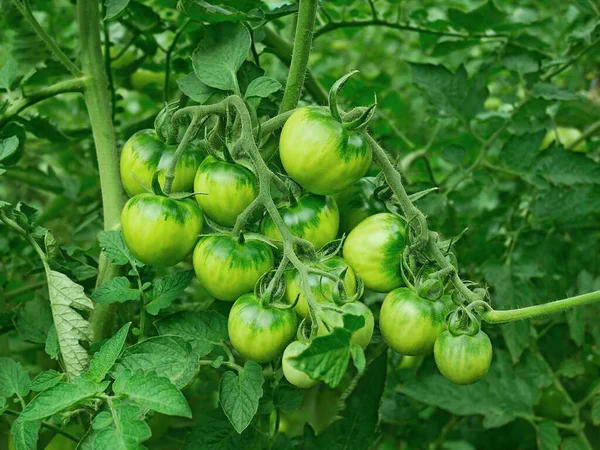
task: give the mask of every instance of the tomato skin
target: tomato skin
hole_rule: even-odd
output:
[[[196,200],[206,215],[212,220],[220,225],[230,227],[234,225],[237,218],[258,195],[258,183],[256,177],[251,171],[239,164],[219,160],[209,155],[198,168],[194,182],[194,192],[202,193],[206,195],[196,195]]]
[[[349,187],[366,173],[371,163],[372,153],[366,140],[360,132],[348,130],[332,116],[327,108],[312,106],[297,109],[288,119],[282,130],[280,140],[280,155],[283,166],[288,174],[297,182],[311,193],[324,195],[339,192]]]
[[[284,222],[289,229],[292,235],[305,239],[311,242],[317,250],[327,243],[335,239],[339,228],[339,208],[331,196],[321,196],[310,194],[306,194],[299,198],[295,204],[281,207],[278,209]],[[261,222],[261,229],[262,233],[274,240],[281,241],[281,236],[270,216],[266,215]],[[278,246],[281,250],[284,246],[279,242]]]
[[[292,304],[298,296],[298,301],[294,309],[299,316],[303,318],[309,317],[309,306],[303,291],[299,275],[296,270],[290,270],[285,273],[286,285],[285,298],[289,304]],[[311,291],[315,299],[319,303],[333,303],[340,298],[338,290],[337,283],[332,280],[313,273],[309,273],[308,278]],[[343,259],[335,256],[322,262],[317,267],[330,273],[340,276],[344,269],[347,269],[344,279],[344,285],[347,296],[351,296],[355,294],[357,289],[357,284],[354,272]]]
[[[446,330],[441,333],[435,343],[434,350],[434,357],[437,366],[443,376],[455,384],[462,385],[466,385],[474,383],[483,378],[487,373],[491,363],[492,355],[492,344],[487,334],[480,330],[474,337],[467,334],[453,335],[450,331]]]
[[[128,195],[132,197],[138,194],[147,192],[140,183],[141,181],[146,187],[151,187],[153,176],[157,170],[163,170],[159,176],[160,185],[164,186],[164,176],[170,165],[178,145],[169,145],[160,139],[153,130],[141,130],[130,137],[123,147],[120,159],[120,172],[123,185]],[[191,192],[196,171],[202,160],[203,156],[199,148],[189,143],[177,164],[171,192]]]
[[[374,317],[372,311],[364,303],[357,301],[345,304],[340,308],[346,313],[365,317],[365,325],[361,328],[353,333],[351,339],[351,343],[360,345],[364,350],[370,342],[373,334],[374,326]]]
[[[299,341],[294,341],[287,346],[283,354],[282,365],[283,373],[286,379],[293,385],[302,389],[306,389],[316,385],[318,380],[313,379],[306,373],[292,366],[289,360],[292,358],[297,356],[303,352],[310,345]]]
[[[193,249],[196,243],[197,237],[201,232],[204,220],[201,210],[193,200],[177,200],[144,192],[133,197],[126,203],[121,214],[121,225],[124,239],[127,246],[136,258],[145,264],[155,266],[163,267],[175,265],[184,259]]]
[[[195,248],[193,256],[193,263],[196,274],[200,282],[211,295],[217,299],[225,301],[234,301],[243,294],[253,291],[255,284],[262,275],[273,268],[274,262],[273,252],[268,244],[257,240],[246,240],[241,242],[231,236],[223,235],[213,235],[201,237]]]
[[[400,270],[401,257],[406,245],[404,221],[396,215],[389,213],[380,213],[367,218],[352,230],[345,240],[343,248],[343,257],[354,270],[363,280],[366,287],[377,292],[388,292],[404,284]]]
[[[445,320],[447,312],[446,305],[439,301],[434,302],[420,297],[410,289],[403,287],[394,290],[387,295],[382,305],[380,313],[380,327],[383,338],[393,350],[403,355],[416,356],[428,353],[432,350],[437,338],[446,327]]]
[[[263,307],[257,297],[253,294],[245,294],[238,298],[231,309],[228,320],[228,329],[231,342],[235,349],[245,358],[260,363],[271,361],[282,355],[285,348],[294,338],[298,324],[298,317],[292,309],[283,310],[272,307]]]
[[[582,132],[576,128],[568,127],[557,127],[556,130],[552,129],[547,132],[540,146],[540,150],[544,150],[549,147],[558,140],[558,144],[566,148],[567,148],[582,136]],[[571,150],[578,152],[586,152],[589,150],[584,140]]]
[[[354,229],[357,225],[368,217],[376,214],[386,212],[387,210],[384,202],[376,198],[374,192],[376,188],[375,177],[363,177],[350,187],[334,196],[340,210],[340,234],[347,234]]]

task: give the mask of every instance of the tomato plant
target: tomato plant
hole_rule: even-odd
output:
[[[376,183],[374,177],[363,177],[351,186],[338,194],[334,195],[334,199],[338,205],[340,212],[340,223],[339,232],[347,234],[353,230],[357,225],[368,217],[376,214],[386,212],[386,207],[384,202],[378,199],[375,193]]]

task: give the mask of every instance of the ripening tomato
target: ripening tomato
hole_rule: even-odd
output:
[[[582,132],[576,128],[568,127],[557,127],[556,129],[548,130],[540,146],[540,150],[544,150],[549,147],[558,140],[558,144],[566,148],[567,148],[582,136]],[[584,140],[571,150],[578,152],[586,152],[589,150]]]
[[[170,165],[178,145],[169,145],[160,139],[153,130],[143,130],[132,135],[123,147],[120,160],[120,172],[123,185],[128,195],[132,197],[138,194],[147,192],[140,182],[146,186],[151,187],[153,176],[157,170],[161,170],[159,177],[160,185],[164,186],[164,176]],[[192,192],[194,178],[197,169],[203,158],[201,151],[198,147],[189,143],[178,161],[172,187],[172,192]]]
[[[252,292],[256,283],[262,275],[273,268],[274,262],[273,253],[269,245],[262,241],[249,239],[243,240],[237,239],[229,235],[213,235],[202,237],[196,245],[193,256],[193,263],[196,274],[200,282],[212,296],[219,300],[234,301],[243,294]]]
[[[402,254],[406,246],[405,229],[405,223],[400,217],[391,213],[380,213],[367,218],[352,230],[345,240],[343,248],[343,257],[354,270],[362,279],[366,287],[378,292],[388,292],[404,284],[400,269]]]
[[[439,335],[435,343],[434,352],[435,361],[438,368],[444,377],[455,384],[462,385],[472,384],[481,379],[486,375],[490,366],[492,357],[492,344],[487,334],[480,330],[475,335],[463,334],[454,335],[448,329]]]
[[[327,243],[335,239],[339,228],[339,211],[337,205],[331,196],[321,196],[310,194],[306,194],[301,197],[295,202],[286,206],[283,206],[278,209],[285,224],[289,229],[292,235],[305,239],[312,243],[317,250]],[[274,240],[281,241],[281,236],[270,216],[266,215],[261,222],[261,229],[264,234]],[[282,244],[278,244],[279,249],[283,247]]]
[[[393,350],[404,355],[417,356],[431,351],[437,338],[446,327],[445,320],[448,311],[446,305],[440,301],[432,301],[420,297],[408,288],[403,287],[394,290],[387,295],[382,305],[380,313],[380,328],[383,338]]]
[[[125,243],[134,256],[144,264],[163,267],[175,265],[184,259],[193,249],[200,233],[204,222],[201,210],[193,200],[177,200],[162,196],[146,193],[133,196],[126,204],[121,214],[121,225]]]
[[[282,130],[280,140],[280,155],[283,166],[288,174],[297,182],[311,193],[325,195],[339,192],[349,187],[366,173],[371,163],[372,155],[371,150],[365,138],[361,132],[348,130],[345,125],[334,118],[326,107],[309,106],[296,110],[287,120]]]
[[[194,191],[206,195],[197,195],[196,200],[208,218],[220,225],[230,227],[234,226],[236,219],[252,202],[258,194],[258,183],[254,174],[244,166],[231,162],[221,161],[209,155],[202,163],[197,171],[194,183]]]
[[[351,187],[333,196],[340,210],[340,234],[346,234],[353,230],[358,224],[370,216],[387,211],[385,203],[377,198],[374,193],[376,188],[375,177],[362,177]]]
[[[263,306],[260,300],[253,294],[244,294],[236,300],[231,309],[228,319],[228,327],[230,339],[233,346],[244,358],[260,363],[271,361],[282,355],[285,348],[295,337],[298,324],[298,317],[292,309],[281,309],[271,306]]]
[[[310,345],[299,341],[294,341],[287,346],[283,354],[282,365],[283,373],[286,379],[293,385],[299,388],[306,389],[316,385],[319,381],[312,378],[306,373],[292,366],[290,359],[299,355]]]
[[[313,273],[309,273],[308,279],[311,291],[316,302],[321,303],[330,303],[334,304],[340,300],[340,293],[336,282],[328,278]],[[294,309],[299,316],[305,318],[309,316],[309,307],[301,285],[301,281],[297,271],[294,269],[285,273],[286,285],[285,298],[291,305],[298,297],[298,301]],[[348,296],[352,296],[356,293],[357,287],[356,278],[354,272],[343,259],[334,256],[316,265],[315,267],[339,277],[345,269],[344,285],[345,291]]]

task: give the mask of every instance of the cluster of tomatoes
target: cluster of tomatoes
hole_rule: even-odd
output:
[[[193,251],[193,265],[200,284],[217,300],[233,302],[227,321],[231,343],[241,356],[262,364],[283,356],[284,376],[297,387],[308,388],[317,382],[288,362],[308,348],[309,342],[297,329],[302,320],[317,320],[318,336],[343,326],[342,314],[362,315],[365,325],[351,335],[351,342],[365,348],[371,340],[375,323],[372,311],[357,299],[362,293],[360,279],[367,289],[388,293],[381,308],[379,323],[383,337],[392,349],[404,355],[419,355],[433,351],[441,373],[455,383],[469,384],[485,376],[491,360],[491,345],[486,335],[477,327],[461,325],[463,317],[446,331],[447,317],[453,304],[446,298],[424,298],[405,286],[401,271],[401,258],[407,244],[405,221],[375,196],[376,180],[365,175],[371,164],[371,150],[362,133],[351,129],[323,107],[306,107],[293,112],[281,131],[279,150],[282,166],[288,176],[302,188],[303,194],[295,198],[291,195],[277,207],[279,214],[292,235],[310,241],[316,250],[345,234],[342,256],[330,256],[309,264],[308,282],[314,302],[310,305],[301,284],[300,274],[292,267],[284,271],[285,290],[279,302],[286,301],[291,308],[266,301],[255,294],[255,285],[267,274],[272,273],[283,249],[280,232],[269,214],[251,218],[247,226],[258,232],[235,236],[231,233],[201,234],[206,220],[220,227],[233,227],[238,217],[258,195],[258,180],[251,170],[232,161],[222,161],[212,156],[203,157],[199,148],[190,143],[177,163],[173,192],[196,192],[195,199],[148,192],[144,185],[149,187],[156,172],[163,173],[171,163],[177,146],[165,144],[153,131],[139,131],[127,141],[121,155],[121,175],[125,189],[131,197],[123,209],[121,223],[125,243],[136,258],[147,265],[170,266],[178,263]],[[323,271],[333,275],[337,280],[323,276]]]

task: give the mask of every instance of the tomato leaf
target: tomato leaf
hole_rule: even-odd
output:
[[[141,369],[134,372],[127,370],[121,373],[113,384],[113,389],[116,394],[121,394],[125,395],[143,407],[168,415],[180,416],[184,417],[191,418],[191,411],[186,399],[176,386],[166,377],[160,376],[154,371],[144,373]]]
[[[150,427],[145,423],[143,419],[146,409],[128,400],[113,400],[115,413],[113,416],[108,411],[102,411],[95,416],[92,426],[78,447],[89,448],[83,444],[89,440],[94,449],[128,450],[141,448],[140,444],[150,438],[152,434]]]
[[[31,382],[28,374],[18,362],[6,357],[0,357],[0,396],[9,398],[16,394],[21,397],[25,397],[29,394],[31,386]]]
[[[31,421],[27,421],[20,418],[13,422],[11,429],[12,439],[15,450],[29,450],[37,448],[37,444],[39,433],[41,426],[41,421],[37,420]]]
[[[40,392],[48,389],[54,386],[60,382],[63,378],[63,374],[54,370],[47,370],[37,375],[32,382],[31,387],[32,391]]]
[[[253,449],[258,448],[258,436],[254,427],[248,427],[242,433],[238,433],[227,418],[219,408],[198,417],[196,421],[197,425],[186,436],[183,450],[203,450],[213,449],[217,450],[236,449]]]
[[[247,88],[245,95],[246,98],[255,97],[267,98],[271,94],[278,91],[282,87],[280,83],[276,80],[270,77],[262,76],[251,81]]]
[[[130,281],[125,277],[116,277],[99,286],[92,294],[91,297],[94,303],[101,304],[108,304],[117,302],[122,303],[133,300],[139,300],[140,296],[139,290],[131,288]]]
[[[237,432],[241,434],[248,426],[258,411],[259,401],[263,394],[262,386],[264,381],[262,372],[262,368],[259,364],[252,361],[247,361],[244,366],[243,370],[238,374],[231,371],[225,372],[222,376],[219,391],[219,401],[224,412]]]
[[[100,246],[109,260],[114,264],[121,266],[129,263],[132,267],[135,265],[141,266],[140,262],[136,260],[127,247],[124,241],[123,236],[121,231],[103,231],[98,234],[98,239]]]
[[[131,323],[131,321],[122,327],[116,334],[103,344],[99,351],[95,353],[90,363],[89,373],[87,375],[92,381],[99,382],[103,380],[108,372],[113,366],[123,349]]]
[[[183,294],[185,289],[187,288],[194,277],[194,270],[186,270],[184,271],[180,271],[170,274],[154,283],[153,289],[151,295],[151,302],[146,305],[146,310],[153,315],[157,315],[161,310],[169,307],[173,301]]]
[[[537,424],[536,423],[538,448],[540,450],[558,450],[561,442],[561,438],[558,429],[554,423],[550,421],[546,420]]]

